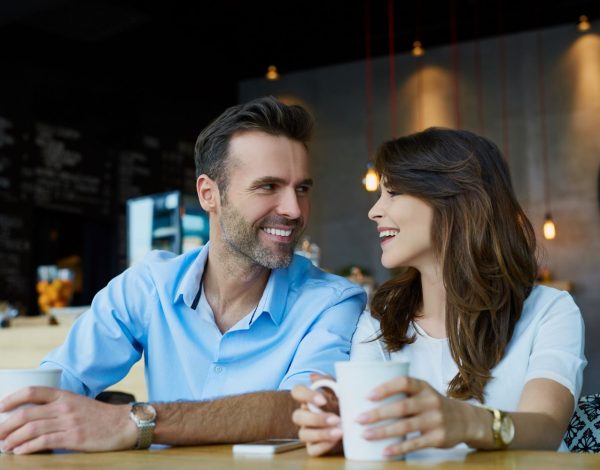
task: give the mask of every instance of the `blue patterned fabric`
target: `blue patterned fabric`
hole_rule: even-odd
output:
[[[566,444],[570,452],[589,453],[600,453],[600,394],[592,394],[581,397],[576,408],[564,438]]]

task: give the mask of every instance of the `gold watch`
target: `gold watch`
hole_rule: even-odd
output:
[[[506,449],[512,442],[514,438],[515,432],[514,422],[508,413],[491,407],[484,407],[491,412],[493,417],[492,426],[492,433],[496,449]]]

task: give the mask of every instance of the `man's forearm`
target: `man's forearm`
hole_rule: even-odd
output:
[[[298,429],[291,420],[291,415],[297,405],[288,392],[259,392],[202,402],[170,403],[156,404],[157,419],[153,442],[172,445],[196,445],[201,444],[246,442],[269,438],[289,438],[297,436]]]

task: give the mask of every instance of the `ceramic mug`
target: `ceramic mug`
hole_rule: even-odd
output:
[[[40,386],[58,388],[60,387],[61,369],[0,369],[0,400],[16,391],[29,386]],[[0,413],[0,423],[7,419],[11,412]],[[22,405],[25,406],[35,406],[33,405]],[[1,447],[2,441],[0,442]]]
[[[348,362],[335,362],[337,381],[326,379],[318,380],[311,385],[311,389],[328,388],[332,390],[338,398],[340,409],[345,457],[351,460],[361,460],[374,461],[403,459],[403,456],[389,457],[382,454],[386,447],[403,441],[405,437],[396,437],[377,440],[367,440],[362,437],[362,433],[370,427],[385,426],[395,420],[385,420],[374,424],[363,425],[355,421],[357,416],[362,413],[403,398],[405,394],[398,394],[379,401],[373,401],[367,398],[368,394],[376,387],[395,378],[408,375],[409,363],[396,361],[350,361]],[[309,404],[309,408],[315,412],[323,412],[314,405]]]

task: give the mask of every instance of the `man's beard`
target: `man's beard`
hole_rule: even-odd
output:
[[[267,216],[259,221],[254,226],[248,223],[236,208],[230,203],[226,202],[222,207],[222,215],[220,219],[221,230],[224,242],[235,252],[248,258],[254,263],[269,269],[274,269],[286,267],[290,264],[293,258],[295,246],[301,235],[304,223],[302,218],[291,220],[283,217],[273,216]],[[293,230],[292,234],[293,240],[289,243],[272,243],[268,247],[261,243],[259,232],[263,226],[285,226]]]

